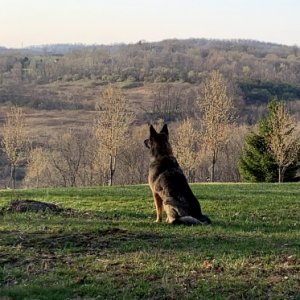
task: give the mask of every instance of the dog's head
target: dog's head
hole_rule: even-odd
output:
[[[152,125],[150,125],[150,137],[144,141],[145,146],[150,149],[151,153],[151,155],[155,157],[168,155],[172,155],[172,150],[171,146],[169,142],[169,136],[167,124],[165,124],[159,133],[156,131]]]

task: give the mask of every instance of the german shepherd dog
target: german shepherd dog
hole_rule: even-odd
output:
[[[157,217],[156,222],[161,222],[163,210],[165,210],[167,217],[167,222],[172,224],[201,225],[206,225],[211,224],[211,220],[206,216],[202,214],[200,204],[190,188],[186,178],[176,159],[173,155],[172,149],[169,140],[168,126],[165,124],[159,133],[150,124],[150,137],[144,141],[145,146],[150,149],[151,155],[151,160],[148,179],[155,203]]]

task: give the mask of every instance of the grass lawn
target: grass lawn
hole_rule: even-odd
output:
[[[0,299],[185,299],[300,299],[300,184],[195,184],[191,187],[200,200],[204,213],[210,216],[213,222],[212,226],[176,226],[154,223],[155,215],[153,200],[148,186],[103,187],[91,188],[22,190],[12,191],[0,191],[0,207],[7,205],[11,199],[33,199],[51,202],[70,209],[58,214],[50,213],[1,213],[0,218]]]

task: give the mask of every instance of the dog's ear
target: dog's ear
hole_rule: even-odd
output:
[[[150,139],[146,139],[144,142],[145,146],[149,149],[151,148],[150,145]]]
[[[163,133],[167,135],[168,137],[169,134],[167,124],[164,124],[163,128],[161,129],[160,133]]]
[[[157,133],[153,126],[151,124],[150,127],[150,137],[153,137],[157,135]]]

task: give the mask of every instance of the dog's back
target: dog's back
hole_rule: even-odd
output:
[[[197,199],[192,192],[184,175],[177,161],[173,155],[171,147],[168,140],[168,130],[166,124],[160,133],[157,133],[151,125],[150,130],[150,139],[145,141],[146,146],[151,149],[152,159],[149,170],[149,184],[153,194],[157,211],[157,221],[161,221],[162,205],[166,213],[168,222],[174,224],[178,224],[182,223],[187,224],[210,224],[211,222],[209,218],[202,214],[200,205]]]

